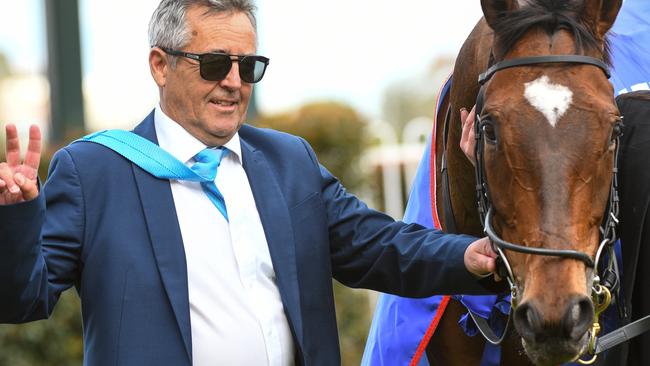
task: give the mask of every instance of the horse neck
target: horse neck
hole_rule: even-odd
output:
[[[482,19],[475,27],[465,42],[458,55],[455,66],[449,100],[450,115],[448,136],[446,151],[450,196],[457,230],[463,233],[475,235],[482,235],[482,229],[476,205],[475,176],[474,168],[466,158],[459,145],[462,129],[459,109],[464,108],[470,110],[475,103],[479,88],[478,81],[478,76],[487,66],[492,38],[491,31]],[[441,189],[437,189],[437,197],[439,217],[443,217],[441,204],[443,199]],[[442,123],[438,123],[437,134],[442,134]],[[442,155],[442,147],[437,145],[438,156]],[[446,107],[443,112],[443,117]]]

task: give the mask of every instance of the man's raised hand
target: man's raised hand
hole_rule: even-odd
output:
[[[16,126],[9,123],[6,127],[6,162],[0,162],[0,205],[7,205],[32,200],[38,196],[38,188],[37,177],[41,154],[41,133],[39,128],[35,125],[30,126],[28,149],[26,153],[24,161],[21,161],[20,152],[20,145]]]

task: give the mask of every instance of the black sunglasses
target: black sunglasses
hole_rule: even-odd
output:
[[[225,79],[232,67],[233,62],[239,62],[239,73],[240,77],[244,82],[251,83],[256,83],[260,81],[264,75],[269,59],[263,56],[255,55],[234,55],[222,53],[216,53],[194,54],[160,47],[164,52],[170,55],[184,57],[198,61],[200,68],[200,74],[203,79],[210,81],[220,81]]]

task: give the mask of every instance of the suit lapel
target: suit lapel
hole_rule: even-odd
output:
[[[277,284],[291,325],[297,338],[302,339],[302,322],[300,308],[299,285],[297,275],[295,244],[291,227],[287,226],[291,221],[286,201],[272,170],[262,152],[254,148],[242,139],[241,141],[243,165],[249,181],[264,230],[277,280]]]
[[[167,294],[183,339],[189,360],[192,360],[190,317],[187,277],[187,268],[183,243],[169,181],[156,178],[133,164],[134,175],[139,192],[149,236],[164,288]],[[134,131],[136,133],[148,139],[157,144],[152,112]]]

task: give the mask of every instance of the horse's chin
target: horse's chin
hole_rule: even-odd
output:
[[[522,339],[522,343],[527,355],[536,366],[553,366],[573,361],[587,350],[589,338],[589,331],[584,336],[577,341],[562,339],[548,339],[542,342],[534,342],[529,343]]]

